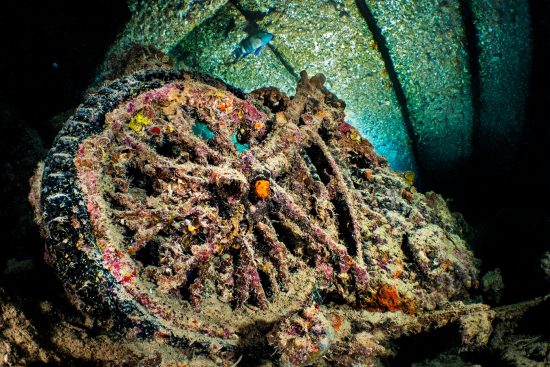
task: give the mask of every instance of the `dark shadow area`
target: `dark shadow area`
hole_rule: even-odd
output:
[[[434,358],[443,353],[452,349],[456,342],[458,327],[455,323],[436,330],[412,336],[404,336],[398,339],[392,349],[396,352],[395,356],[384,360],[384,366],[389,367],[401,367],[410,366],[415,363]]]
[[[474,156],[475,160],[472,165],[468,182],[453,199],[450,206],[464,214],[466,221],[473,226],[476,238],[473,244],[477,256],[483,260],[482,273],[497,268],[501,269],[505,286],[502,303],[513,303],[550,292],[549,282],[545,281],[540,262],[544,251],[550,251],[550,197],[548,193],[550,174],[550,127],[548,109],[550,100],[550,0],[531,0],[530,11],[532,28],[533,56],[529,94],[526,107],[526,118],[517,156],[511,167],[505,167],[505,171],[482,166],[477,163],[487,161],[480,153]],[[505,156],[507,146],[498,147]],[[500,165],[495,161],[495,168]]]
[[[2,205],[0,214],[2,235],[0,250],[0,279],[8,259],[35,259],[35,263],[42,263],[44,244],[32,222],[31,208],[28,203],[29,181],[39,160],[43,159],[51,141],[51,118],[81,103],[83,93],[93,79],[96,70],[108,48],[129,18],[129,13],[124,0],[112,1],[107,0],[72,2],[59,0],[47,1],[22,0],[4,3],[0,12],[0,33],[3,38],[0,68],[3,72],[0,90],[0,126],[3,132],[0,136],[1,192]]]
[[[550,338],[550,319],[548,316],[548,311],[550,307],[550,300],[547,300],[539,305],[527,311],[524,317],[521,321],[518,326],[518,333],[534,335],[540,335],[546,338]]]
[[[99,64],[108,48],[129,18],[129,13],[124,0],[73,1],[55,0],[51,1],[21,0],[3,2],[0,14],[0,33],[3,39],[0,66],[3,74],[1,96],[8,101],[21,116],[31,122],[31,126],[40,132],[44,129],[44,125],[52,116],[73,107],[81,102],[83,92],[89,85]]]
[[[0,329],[4,329],[5,314],[13,305],[18,311],[12,322],[19,323],[27,320],[37,332],[35,341],[38,348],[51,349],[54,326],[67,320],[76,325],[83,325],[83,317],[70,303],[55,273],[44,261],[44,241],[39,235],[37,226],[33,222],[31,207],[28,202],[29,182],[38,162],[43,159],[57,131],[69,115],[62,112],[72,109],[82,101],[82,95],[93,80],[96,70],[109,46],[130,16],[124,0],[74,1],[52,1],[23,0],[3,2],[0,14],[0,32],[2,40],[0,99],[0,190],[0,282]],[[63,365],[85,365],[66,355]],[[41,366],[46,364],[35,361],[28,365]]]

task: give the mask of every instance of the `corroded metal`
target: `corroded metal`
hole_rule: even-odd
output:
[[[485,305],[465,306],[450,300],[469,300],[469,290],[477,285],[476,261],[463,239],[463,224],[459,215],[451,214],[440,195],[416,193],[411,175],[392,172],[385,159],[374,152],[372,145],[345,121],[344,103],[324,87],[324,77],[302,75],[293,98],[274,88],[257,89],[248,96],[216,79],[202,75],[164,70],[140,71],[112,83],[89,96],[62,129],[43,165],[34,178],[31,199],[47,245],[47,260],[54,267],[74,302],[101,325],[187,347],[190,355],[206,353],[231,363],[240,355],[270,355],[275,350],[282,362],[297,365],[311,364],[320,358],[337,363],[343,352],[350,363],[368,363],[387,352],[386,341],[403,334],[420,332],[459,320],[463,315],[489,320],[492,316]]]

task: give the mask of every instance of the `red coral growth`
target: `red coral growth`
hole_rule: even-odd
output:
[[[391,312],[399,311],[400,301],[399,295],[395,286],[387,284],[383,284],[379,289],[377,293],[377,298],[378,304],[386,309]]]

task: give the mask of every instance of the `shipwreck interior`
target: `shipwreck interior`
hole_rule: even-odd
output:
[[[383,77],[390,81],[387,90],[394,95],[395,115],[404,121],[402,133],[408,136],[406,158],[390,153],[390,166],[416,172],[415,185],[419,192],[433,191],[442,195],[451,210],[462,213],[468,229],[465,237],[469,247],[480,261],[479,280],[499,276],[503,285],[484,292],[482,283],[472,295],[495,309],[527,302],[533,302],[513,326],[509,349],[485,348],[462,350],[456,348],[459,325],[455,323],[424,333],[401,336],[388,347],[392,352],[377,362],[383,366],[474,366],[518,365],[505,355],[516,350],[536,367],[550,362],[550,184],[550,0],[526,0],[530,22],[527,39],[514,41],[515,50],[502,49],[497,56],[505,59],[509,51],[528,63],[518,74],[527,76],[524,104],[509,111],[520,111],[519,115],[482,125],[487,114],[486,77],[481,58],[485,47],[476,31],[474,11],[469,0],[454,1],[431,1],[446,9],[451,2],[459,4],[467,55],[463,55],[468,71],[468,93],[473,127],[467,142],[456,141],[456,145],[467,144],[468,148],[457,148],[456,158],[442,162],[433,157],[454,149],[454,143],[443,139],[440,144],[423,145],[431,135],[417,120],[422,112],[414,103],[408,82],[400,73],[403,65],[382,21],[384,14],[377,11],[373,1],[324,1],[343,18],[357,16],[365,30],[373,35],[381,62],[385,65]],[[19,365],[18,358],[31,365],[89,365],[119,365],[100,354],[98,359],[70,347],[59,349],[60,342],[79,340],[78,336],[60,336],[55,325],[73,325],[72,333],[87,333],[88,339],[101,344],[102,326],[80,314],[67,298],[62,284],[44,260],[44,242],[33,220],[33,212],[28,201],[29,181],[39,162],[45,158],[57,134],[87,93],[123,67],[114,62],[105,69],[105,59],[121,33],[134,17],[125,1],[46,1],[23,0],[3,3],[0,13],[0,32],[2,40],[0,99],[0,183],[0,367],[4,353],[8,365]],[[161,66],[187,65],[208,73],[224,73],[207,63],[206,51],[192,48],[210,40],[224,51],[221,39],[238,27],[241,17],[249,26],[249,35],[278,21],[265,20],[277,13],[277,0],[269,10],[249,10],[239,1],[228,1],[231,9],[211,15],[209,25],[195,28],[166,55],[142,50],[148,57],[162,59]],[[271,42],[263,50],[280,62],[281,73],[288,74],[293,86],[301,64],[291,60]],[[145,357],[129,357],[126,365],[155,365],[161,362],[160,351]],[[375,151],[379,141],[383,147],[381,153],[390,152],[384,144],[385,132],[378,134],[360,125],[357,130],[373,135]],[[142,263],[154,263],[155,248],[142,251],[137,255]],[[312,165],[318,167],[319,148],[313,145],[306,150]],[[338,295],[319,293],[318,302],[341,302]],[[176,147],[165,145],[158,148],[162,155],[180,154]],[[238,366],[255,366],[254,358],[247,354]],[[226,19],[231,12],[239,13],[236,26]],[[519,84],[496,83],[498,88],[514,88]],[[329,90],[339,82],[326,75]],[[518,124],[512,129],[504,130],[507,120]],[[518,75],[498,75],[503,80],[514,80]],[[460,130],[453,132],[461,140],[466,133]],[[509,326],[503,324],[494,329],[498,333]],[[213,36],[210,27],[222,28]],[[212,134],[207,127],[197,134]],[[323,169],[319,169],[319,180],[323,181]],[[18,339],[13,336],[16,330],[22,331]],[[278,228],[282,238],[287,229]],[[500,134],[514,134],[510,140]],[[336,214],[345,219],[345,212]]]

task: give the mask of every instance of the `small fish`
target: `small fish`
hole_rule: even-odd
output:
[[[235,50],[235,55],[237,60],[238,60],[252,53],[257,57],[264,46],[265,47],[273,38],[273,34],[266,32],[259,32],[249,36],[242,40]]]
[[[403,173],[403,175],[405,179],[408,186],[412,186],[414,182],[415,178],[415,173],[412,171],[407,171]]]

